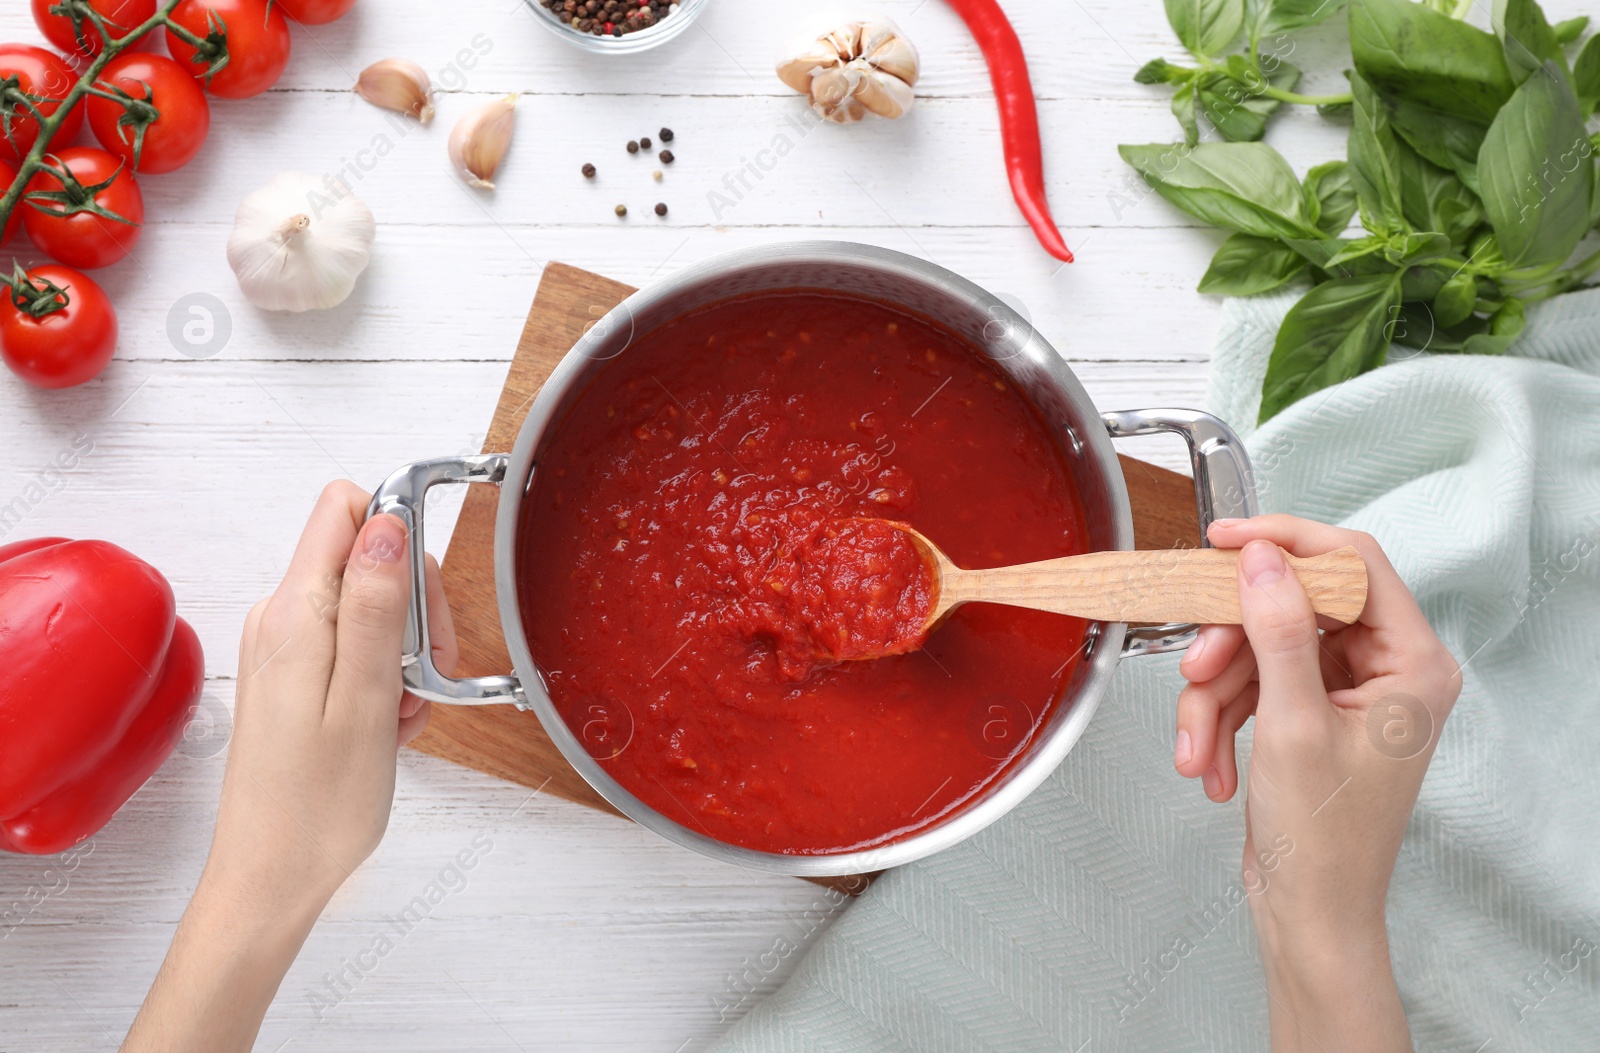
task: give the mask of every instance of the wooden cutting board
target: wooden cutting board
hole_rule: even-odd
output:
[[[434,706],[428,729],[412,743],[414,749],[621,817],[565,760],[543,730],[536,716],[508,705],[470,706]],[[553,262],[545,268],[485,441],[483,452],[508,452],[542,382],[577,339],[634,288],[568,265]],[[461,655],[457,676],[505,674],[513,668],[500,628],[494,584],[493,540],[498,491],[490,486],[470,485],[442,566],[443,583],[452,612]],[[1190,547],[1199,543],[1193,486],[1187,477],[1125,456],[1122,461],[1134,517],[1136,547],[1143,549]],[[824,882],[854,893],[865,887],[865,881],[844,879]]]

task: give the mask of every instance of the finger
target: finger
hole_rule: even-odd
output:
[[[1174,754],[1175,768],[1186,777],[1193,778],[1202,776],[1208,768],[1215,746],[1219,713],[1251,682],[1256,670],[1253,652],[1248,648],[1241,648],[1227,666],[1218,676],[1207,682],[1189,684],[1180,693],[1177,710],[1177,737]]]
[[[401,659],[410,595],[409,541],[403,522],[391,514],[381,514],[368,521],[361,531],[345,570],[337,625],[337,645],[325,719],[347,721],[364,729],[382,727],[385,739],[398,721],[402,694]]]
[[[453,619],[445,594],[439,565],[432,555],[426,555],[425,560],[425,579],[431,652],[434,664],[440,673],[448,676],[453,674],[459,661],[459,649],[453,625]]]
[[[1242,548],[1249,540],[1260,539],[1270,541],[1292,554],[1301,557],[1323,554],[1348,545],[1357,549],[1367,567],[1368,597],[1360,622],[1370,626],[1403,633],[1423,631],[1432,632],[1411,593],[1375,539],[1368,534],[1285,515],[1265,515],[1248,519],[1218,520],[1211,525],[1207,537],[1219,548]]]
[[[349,480],[338,480],[327,484],[318,498],[284,576],[283,586],[300,593],[331,588],[335,591],[365,517],[370,498],[368,493]]]
[[[1242,620],[1255,658],[1264,706],[1299,705],[1326,698],[1321,677],[1319,633],[1309,600],[1286,560],[1282,549],[1268,540],[1251,540],[1240,551],[1238,572]]]
[[[1180,662],[1179,671],[1189,682],[1204,682],[1212,679],[1227,667],[1246,639],[1241,625],[1209,625],[1201,627],[1194,642],[1189,646]]]
[[[1218,802],[1224,802],[1232,798],[1239,784],[1236,756],[1237,733],[1256,710],[1259,694],[1259,683],[1251,682],[1224,708],[1219,716],[1215,748],[1208,771],[1202,781],[1209,798]]]
[[[403,717],[399,721],[397,737],[397,749],[402,748],[410,743],[426,729],[431,713],[431,703],[423,702],[421,707],[414,713]]]
[[[408,692],[403,695],[398,712],[398,717],[402,721],[418,712],[426,703],[425,699]]]

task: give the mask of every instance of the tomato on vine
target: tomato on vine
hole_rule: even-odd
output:
[[[123,159],[130,169],[143,173],[168,173],[188,163],[204,144],[210,125],[209,104],[197,81],[180,65],[167,57],[129,51],[108,63],[86,104],[89,128],[105,150]]]
[[[247,98],[265,91],[278,80],[287,64],[290,48],[290,35],[286,19],[275,3],[269,7],[267,0],[181,0],[170,14],[171,23],[166,32],[169,53],[214,95],[225,98]]]
[[[64,59],[42,48],[20,44],[0,44],[0,158],[19,163],[38,139],[41,119],[52,117],[78,77]],[[63,145],[71,142],[82,128],[82,107],[76,107],[65,118],[55,140]]]
[[[138,242],[144,217],[143,197],[134,176],[119,159],[100,149],[73,146],[48,156],[46,167],[31,179],[19,207],[23,208],[23,225],[36,246],[63,264],[86,269],[107,266],[126,257]]]
[[[84,383],[99,374],[111,360],[117,343],[118,325],[112,303],[98,284],[83,274],[66,267],[48,264],[25,271],[17,265],[10,280],[0,279],[8,287],[0,296],[0,356],[10,369],[27,382],[43,388],[62,388]]]
[[[290,20],[307,25],[319,25],[332,22],[346,14],[354,5],[357,0],[276,0],[277,5]]]
[[[75,3],[68,3],[63,0],[31,0],[32,15],[37,27],[50,43],[70,55],[95,56],[105,48],[102,35],[93,18],[85,13],[84,8],[94,11],[104,21],[111,37],[115,40],[153,17],[157,7],[157,0],[79,0]]]

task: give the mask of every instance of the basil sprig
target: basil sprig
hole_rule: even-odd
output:
[[[1137,71],[1138,82],[1174,86],[1173,111],[1184,133],[1179,143],[1119,147],[1122,155],[1162,197],[1193,217],[1230,231],[1200,283],[1200,292],[1242,296],[1266,292],[1298,280],[1310,286],[1283,321],[1263,380],[1262,422],[1299,398],[1382,365],[1392,344],[1444,353],[1501,354],[1523,332],[1527,305],[1575,288],[1600,271],[1600,253],[1573,260],[1586,236],[1600,225],[1600,136],[1587,128],[1600,106],[1600,34],[1585,39],[1587,17],[1551,24],[1535,0],[1494,0],[1488,33],[1460,20],[1472,5],[1454,0],[1165,0],[1168,18],[1195,64],[1154,60]],[[1260,141],[1270,118],[1283,104],[1315,105],[1327,117],[1351,121],[1346,160],[1318,164],[1300,180],[1281,155]],[[1286,34],[1348,11],[1351,92],[1323,96],[1296,94],[1301,72],[1283,60],[1293,49]]]

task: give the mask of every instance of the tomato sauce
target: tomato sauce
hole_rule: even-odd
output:
[[[638,337],[624,355],[603,367],[547,442],[525,508],[519,541],[522,613],[531,649],[558,710],[584,746],[626,788],[666,816],[719,840],[772,852],[820,854],[892,843],[960,809],[1003,773],[1051,710],[1082,651],[1084,621],[983,603],[960,606],[917,651],[865,661],[840,660],[910,642],[931,609],[931,573],[903,533],[870,520],[907,522],[966,568],[1021,563],[1087,551],[1087,530],[1070,471],[1037,414],[991,364],[954,332],[874,301],[799,289],[739,298],[705,307]]]

